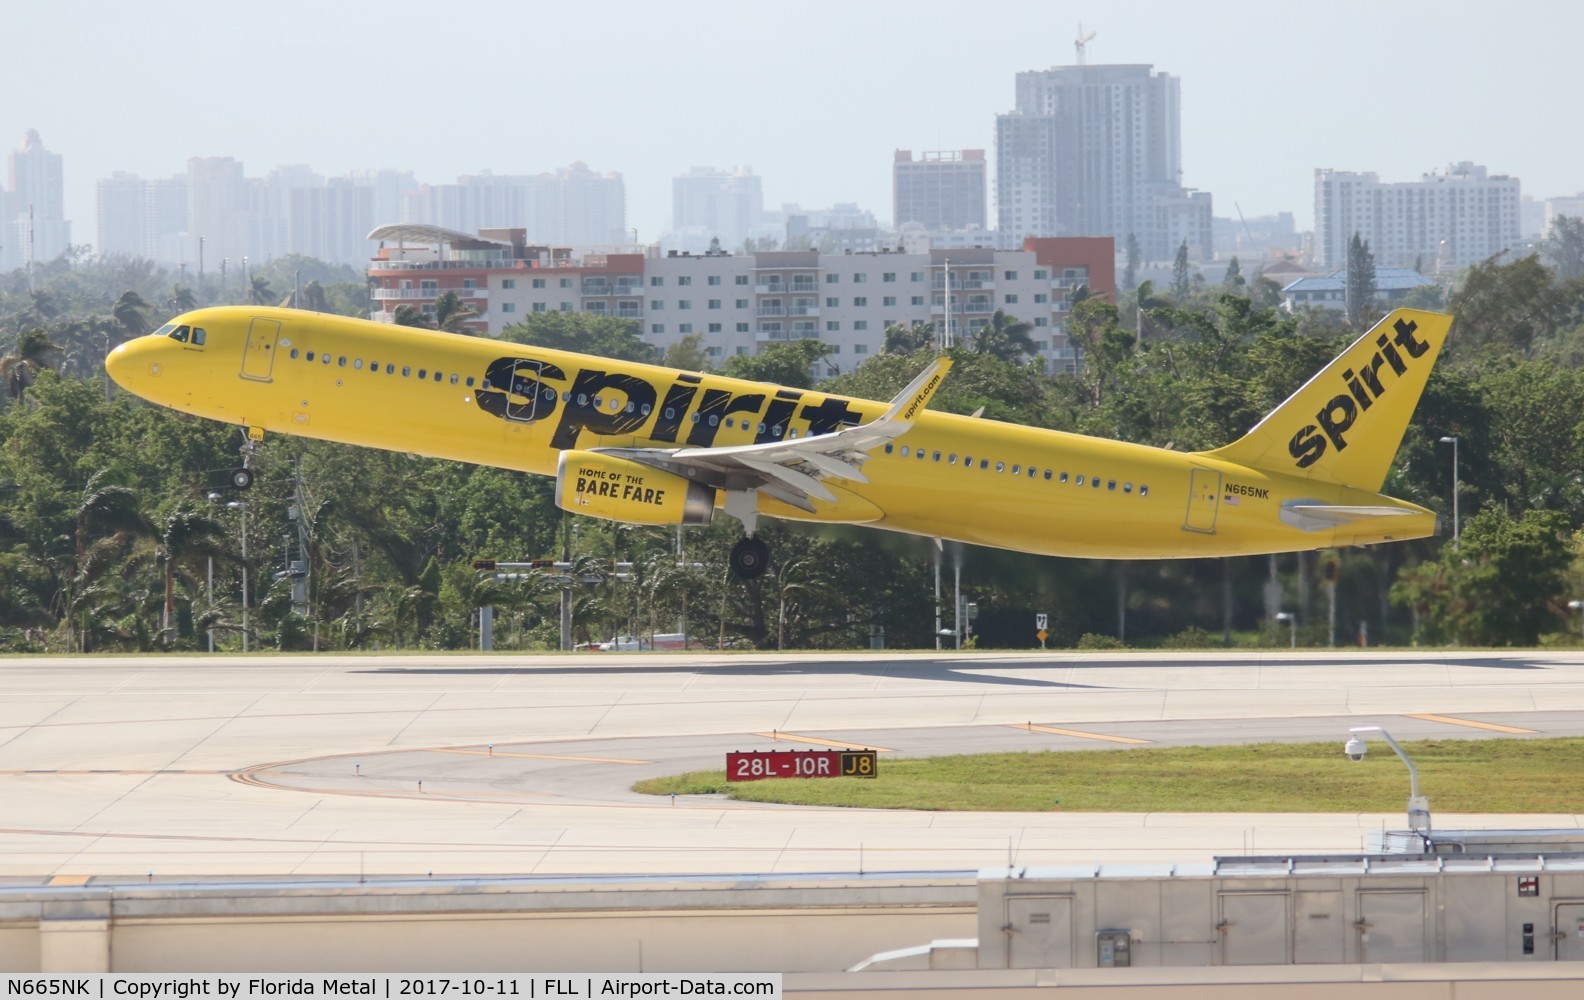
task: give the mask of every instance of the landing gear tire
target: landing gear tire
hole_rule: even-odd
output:
[[[253,485],[254,479],[254,474],[250,469],[244,468],[233,469],[230,475],[232,486],[238,490],[247,490]]]
[[[745,537],[737,542],[730,553],[729,564],[733,575],[740,579],[749,580],[758,578],[764,573],[769,561],[769,549],[767,544],[757,537]]]

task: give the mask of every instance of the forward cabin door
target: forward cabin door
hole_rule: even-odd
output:
[[[251,323],[240,372],[243,378],[260,381],[267,381],[271,379],[272,366],[280,331],[280,322],[272,320],[254,318]]]
[[[1189,502],[1183,527],[1186,530],[1209,534],[1214,534],[1221,488],[1221,473],[1210,469],[1194,468],[1191,473]]]

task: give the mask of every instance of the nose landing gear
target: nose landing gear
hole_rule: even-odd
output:
[[[257,445],[264,440],[264,432],[262,428],[250,426],[246,428],[246,439],[240,450],[242,457],[242,466],[230,472],[230,481],[233,488],[240,491],[249,489],[254,483],[254,474],[251,468],[251,463],[256,451]]]

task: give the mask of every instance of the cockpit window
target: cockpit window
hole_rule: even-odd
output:
[[[190,328],[184,325],[175,328],[168,334],[171,338],[184,343],[188,341],[190,332]]]
[[[175,324],[166,324],[152,334],[150,335],[153,336],[159,337],[168,336],[175,328]]]
[[[193,345],[204,346],[206,339],[206,331],[201,328],[192,328],[192,341]]]

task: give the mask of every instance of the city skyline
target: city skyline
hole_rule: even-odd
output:
[[[76,17],[71,7],[26,6],[9,16],[18,39],[49,39],[50,45],[21,45],[0,71],[0,86],[26,97],[0,106],[0,138],[8,147],[31,127],[66,161],[66,214],[78,243],[93,232],[95,183],[121,170],[147,178],[170,177],[191,157],[235,157],[255,177],[280,164],[305,163],[326,177],[386,166],[437,184],[488,169],[499,174],[540,174],[579,161],[626,178],[628,222],[647,243],[669,228],[671,181],[699,165],[755,164],[767,206],[853,204],[886,214],[894,149],[994,149],[995,116],[1011,107],[1016,73],[1072,64],[1078,20],[1099,32],[1087,49],[1091,64],[1147,63],[1182,80],[1182,184],[1213,193],[1220,216],[1296,213],[1299,229],[1312,228],[1312,172],[1325,167],[1405,179],[1467,159],[1519,178],[1533,198],[1563,197],[1584,188],[1579,135],[1511,111],[1516,98],[1566,92],[1565,67],[1531,57],[1524,43],[1584,26],[1584,11],[1519,8],[1504,14],[1505,39],[1492,42],[1481,7],[1455,1],[1425,13],[1349,2],[1330,5],[1290,38],[1251,18],[1221,24],[1182,8],[1122,3],[1091,14],[1078,5],[1010,2],[941,30],[937,6],[880,2],[858,8],[816,1],[807,7],[808,25],[825,27],[818,48],[770,43],[769,12],[708,2],[690,8],[685,25],[662,10],[626,3],[602,20],[597,51],[554,42],[587,36],[586,25],[570,8],[482,7],[472,19],[466,72],[415,73],[394,53],[426,41],[410,28],[421,5],[397,2],[374,20],[353,11],[286,1],[269,17],[298,27],[291,32],[249,32],[238,14],[206,11],[201,23],[170,3]],[[664,42],[691,24],[709,46]],[[158,53],[183,51],[183,73],[162,70]],[[60,73],[62,53],[92,72]]]

